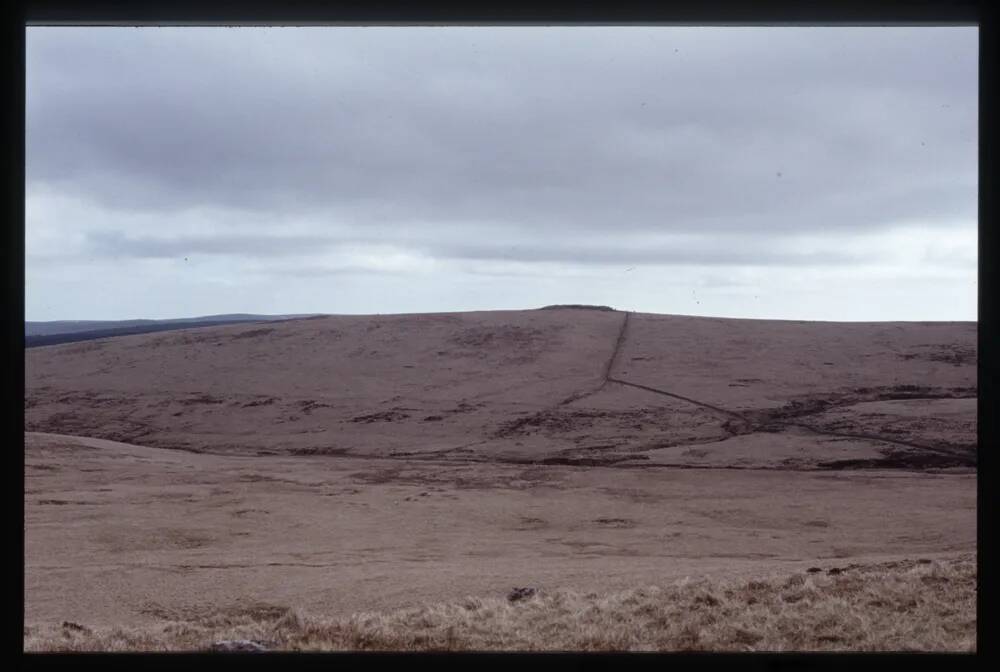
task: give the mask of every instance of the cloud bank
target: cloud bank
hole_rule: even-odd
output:
[[[677,27],[231,28],[35,28],[27,30],[27,319],[108,319],[233,312],[402,312],[533,307],[545,303],[599,303],[656,312],[804,319],[975,319],[978,41],[975,28],[681,28]]]

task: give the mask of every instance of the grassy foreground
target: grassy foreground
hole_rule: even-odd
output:
[[[91,628],[75,623],[25,627],[25,651],[203,651],[219,640],[255,640],[270,650],[315,651],[370,650],[417,651],[553,650],[579,651],[976,651],[976,567],[974,555],[943,561],[918,560],[846,567],[745,581],[686,580],[662,587],[649,587],[603,595],[557,590],[512,603],[501,597],[473,598],[382,613],[361,613],[335,620],[282,607],[256,605],[237,610],[213,611],[144,628]]]

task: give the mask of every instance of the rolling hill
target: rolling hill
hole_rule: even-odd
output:
[[[115,440],[148,446],[239,455],[300,455],[420,457],[462,462],[493,462],[641,468],[663,466],[783,469],[902,468],[974,468],[976,444],[976,323],[844,323],[725,319],[555,307],[545,310],[367,316],[328,316],[122,336],[26,350],[25,429]]]
[[[308,317],[310,315],[278,315],[226,314],[188,318],[152,320],[147,319],[112,321],[25,321],[25,347],[36,347],[119,336],[200,327],[252,322],[271,321]]]

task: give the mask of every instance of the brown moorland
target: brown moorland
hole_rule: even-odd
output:
[[[264,604],[190,614],[185,621],[144,627],[92,628],[71,622],[27,629],[26,649],[30,651],[171,651],[216,650],[225,646],[264,650],[309,651],[760,651],[836,651],[848,648],[858,651],[975,651],[975,561],[969,556],[944,561],[918,560],[832,568],[824,572],[802,572],[747,581],[683,581],[605,594],[558,590],[552,593],[539,592],[522,601],[477,597],[380,613],[364,612],[337,619]]]
[[[967,588],[969,554],[975,551],[976,323],[832,323],[742,320],[639,314],[568,307],[548,310],[417,315],[337,316],[140,335],[29,349],[25,356],[26,647],[49,648],[62,621],[83,625],[55,638],[69,646],[117,648],[107,628],[138,626],[150,648],[184,648],[199,639],[149,636],[172,623],[207,635],[204,616],[270,604],[261,628],[297,608],[319,623],[379,611],[382,622],[404,627],[410,612],[473,597],[490,606],[515,586],[539,586],[533,605],[577,633],[581,624],[550,600],[577,600],[570,612],[596,613],[638,586],[668,586],[685,577],[708,577],[712,582],[789,580],[812,567],[897,563],[899,585],[931,585],[905,567],[922,557]],[[966,600],[924,637],[918,623],[931,617],[916,594],[913,609],[898,611],[896,636],[831,639],[819,648],[901,648],[967,649],[975,602]],[[539,648],[488,618],[475,634],[455,621],[454,648]],[[552,635],[555,648],[684,648],[678,634],[655,636],[640,634],[589,644],[575,634]],[[814,598],[841,605],[844,624],[882,618],[877,597],[843,599],[817,589]],[[817,647],[819,640],[761,624],[758,641],[732,644],[759,649]],[[288,633],[281,647],[353,647],[358,640]],[[413,629],[390,636],[383,627],[372,648],[423,647]],[[701,646],[730,648],[721,629]],[[716,612],[720,629],[738,623],[725,609]],[[445,646],[435,633],[423,633],[434,646]]]

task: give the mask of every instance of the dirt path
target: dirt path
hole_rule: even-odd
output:
[[[630,313],[625,312],[614,347],[606,361],[603,370],[600,383],[592,389],[581,391],[577,391],[549,407],[545,408],[515,422],[507,425],[495,435],[498,437],[503,437],[517,431],[520,427],[533,423],[540,417],[554,410],[594,395],[603,390],[609,380],[609,373],[618,357],[625,338]]]
[[[664,390],[611,377],[608,381],[640,389],[661,395],[677,399],[705,408],[712,410],[729,418],[735,418],[748,423],[750,422],[745,416],[737,412],[728,410],[714,405]]]
[[[677,394],[656,388],[614,378],[608,378],[613,382],[681,400],[702,407],[709,409],[728,417],[738,419],[753,429],[746,433],[767,433],[774,427],[794,427],[804,429],[819,435],[876,441],[903,446],[942,455],[953,457],[961,455],[958,451],[930,446],[867,433],[852,433],[821,429],[805,423],[779,420],[773,420],[765,422],[755,422],[743,414]]]
[[[851,433],[820,429],[804,423],[779,421],[780,426],[801,428],[820,435],[874,441],[904,446],[943,456],[962,458],[967,457],[957,450],[934,447],[867,433]],[[971,460],[971,466],[975,466],[975,460]]]
[[[629,322],[631,313],[626,312],[623,319],[620,331],[611,356],[607,362],[603,374],[602,379],[601,390],[609,382],[612,371],[616,363],[626,339]]]
[[[609,375],[615,364],[625,341],[630,314],[629,312],[625,312],[619,332],[614,346],[610,355],[606,361],[601,378],[600,384],[593,389],[572,394],[555,405],[554,408],[558,408],[594,395],[603,390],[609,381]]]
[[[953,449],[931,446],[869,433],[849,432],[822,429],[805,423],[772,418],[756,421],[741,413],[659,388],[632,382],[611,376],[615,363],[625,341],[629,315],[626,313],[613,353],[606,366],[601,390],[608,382],[612,382],[683,401],[712,411],[729,419],[735,419],[744,424],[746,431],[733,431],[733,435],[772,432],[774,427],[785,428],[801,428],[818,435],[874,441],[910,448],[958,460],[961,466],[976,466],[975,456],[971,457]],[[899,398],[906,399],[967,398],[950,394],[942,394],[924,397],[904,396]],[[803,415],[819,413],[835,408],[836,404],[822,405],[811,411],[805,411]],[[838,405],[845,405],[857,401],[847,401]],[[583,395],[573,400],[588,396]]]

